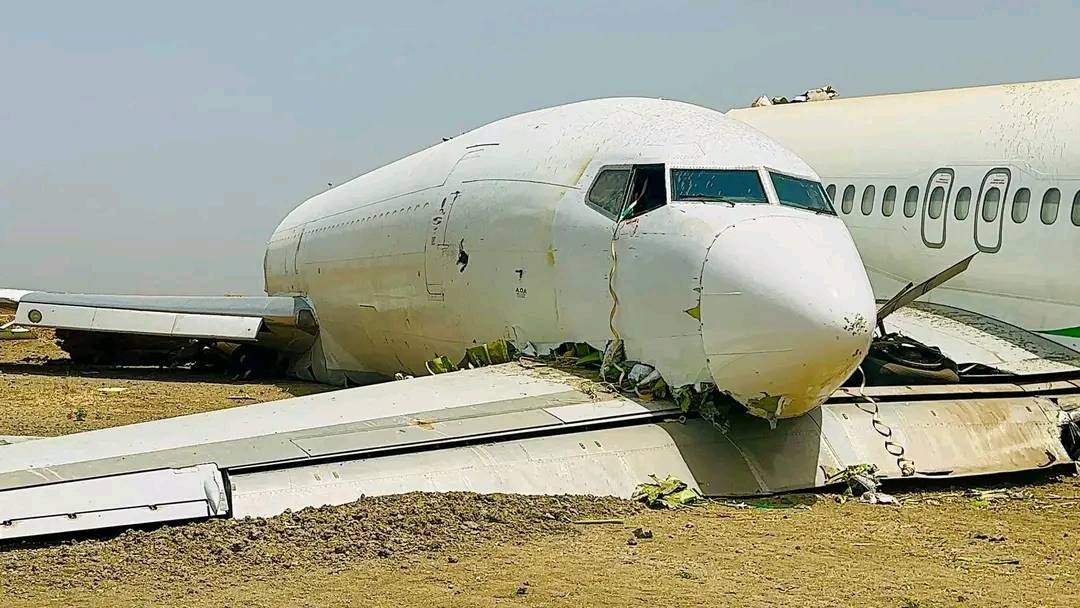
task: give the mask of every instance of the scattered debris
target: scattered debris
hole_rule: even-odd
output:
[[[510,353],[510,345],[502,339],[470,348],[466,350],[465,362],[471,367],[482,367],[495,364],[507,363],[511,360]]]
[[[13,321],[0,326],[0,340],[31,340],[36,338],[36,335],[28,328],[17,325]]]
[[[831,84],[821,87],[810,89],[789,99],[783,96],[775,97],[771,97],[764,95],[759,97],[752,102],[751,107],[758,107],[776,105],[791,103],[798,103],[814,101],[825,101],[838,97],[838,93]]]
[[[703,496],[697,489],[688,487],[686,483],[679,479],[670,475],[663,480],[654,475],[649,475],[653,482],[646,482],[639,485],[631,498],[644,504],[651,508],[676,508],[690,505],[703,500]]]
[[[254,401],[258,399],[252,396],[244,395],[228,395],[225,399],[234,400],[250,400]]]
[[[432,375],[457,371],[458,367],[445,356],[439,356],[426,362],[427,371]]]
[[[771,499],[766,499],[749,502],[740,501],[736,502],[722,502],[723,505],[729,507],[737,509],[754,509],[765,510],[788,509],[797,509],[810,510],[811,506],[797,500],[791,500],[790,497],[779,496]]]
[[[633,534],[634,538],[639,539],[650,539],[654,538],[653,532],[645,528],[639,527],[633,530]]]
[[[866,491],[859,498],[860,502],[871,504],[896,505],[900,504],[899,500],[893,496],[882,492],[874,491]]]
[[[1015,558],[992,558],[986,559],[972,558],[963,556],[959,556],[954,559],[961,562],[985,564],[990,565],[1020,565],[1020,560]]]
[[[869,492],[876,492],[880,486],[882,477],[878,472],[878,467],[873,464],[848,465],[844,470],[826,470],[826,483],[833,483],[845,482],[847,486],[844,492],[845,496],[861,496]]]
[[[111,394],[120,393],[130,389],[127,387],[100,387],[94,390],[99,392]]]
[[[513,347],[505,339],[500,339],[468,348],[463,359],[456,364],[447,357],[441,355],[426,362],[427,371],[432,375],[446,373],[464,369],[481,367],[510,362],[512,358]],[[403,373],[399,379],[403,379],[406,377]]]
[[[977,502],[984,502],[988,503],[993,500],[1011,499],[1012,500],[1023,500],[1033,498],[1032,492],[1025,490],[1006,488],[983,490],[975,489],[968,489],[963,492],[963,496],[974,499]]]

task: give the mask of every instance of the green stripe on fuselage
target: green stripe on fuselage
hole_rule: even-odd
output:
[[[1072,327],[1070,328],[1066,328],[1051,330],[1040,330],[1036,333],[1059,336],[1076,338],[1080,338],[1080,327]]]

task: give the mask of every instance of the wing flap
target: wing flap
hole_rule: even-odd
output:
[[[198,338],[237,342],[257,342],[272,349],[302,352],[310,346],[318,329],[313,309],[304,297],[294,296],[153,296],[55,293],[0,289],[0,310],[15,310],[17,324],[27,327],[44,327],[82,332],[127,334],[173,338]]]
[[[0,492],[0,515],[0,537],[1,541],[28,537],[152,523],[206,518],[227,514],[228,507],[223,476],[214,465],[204,464],[180,469],[162,469],[15,489]]]
[[[196,337],[243,341],[254,341],[263,322],[261,317],[232,316],[91,307],[21,302],[16,313],[16,323],[29,327],[41,326],[54,328],[98,332],[126,333],[175,337]]]

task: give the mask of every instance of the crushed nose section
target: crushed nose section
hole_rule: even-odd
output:
[[[703,340],[709,367],[717,388],[747,407],[752,414],[771,419],[799,416],[820,405],[856,368],[868,350],[875,316],[873,295],[860,260],[845,229],[835,218],[775,216],[742,221],[719,235],[709,251],[703,268],[700,310]]]

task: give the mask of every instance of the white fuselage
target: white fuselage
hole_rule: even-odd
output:
[[[1074,348],[1080,345],[1080,284],[1073,276],[1080,265],[1080,79],[844,99],[734,110],[727,115],[751,125],[795,151],[820,173],[862,256],[878,298],[888,298],[910,281],[918,282],[973,253],[979,252],[968,270],[928,295],[927,300],[978,312],[1044,334]]]
[[[424,373],[425,362],[440,354],[458,360],[469,346],[499,338],[542,351],[566,342],[587,342],[601,348],[618,333],[629,359],[654,365],[672,387],[710,382],[763,415],[796,416],[818,405],[849,375],[865,353],[873,320],[873,299],[857,253],[842,222],[834,216],[779,205],[770,184],[768,205],[668,201],[670,168],[751,169],[768,182],[768,169],[817,181],[811,169],[796,156],[723,114],[683,103],[644,99],[609,99],[572,104],[503,119],[400,160],[305,201],[284,220],[270,240],[264,264],[267,293],[306,295],[317,313],[320,334],[308,373],[340,372],[352,378],[363,373]],[[652,177],[663,201],[660,207],[623,221],[613,242],[616,220],[585,199],[600,171],[634,167],[644,175],[662,165]],[[612,288],[619,300],[614,312],[608,279],[613,267]]]

